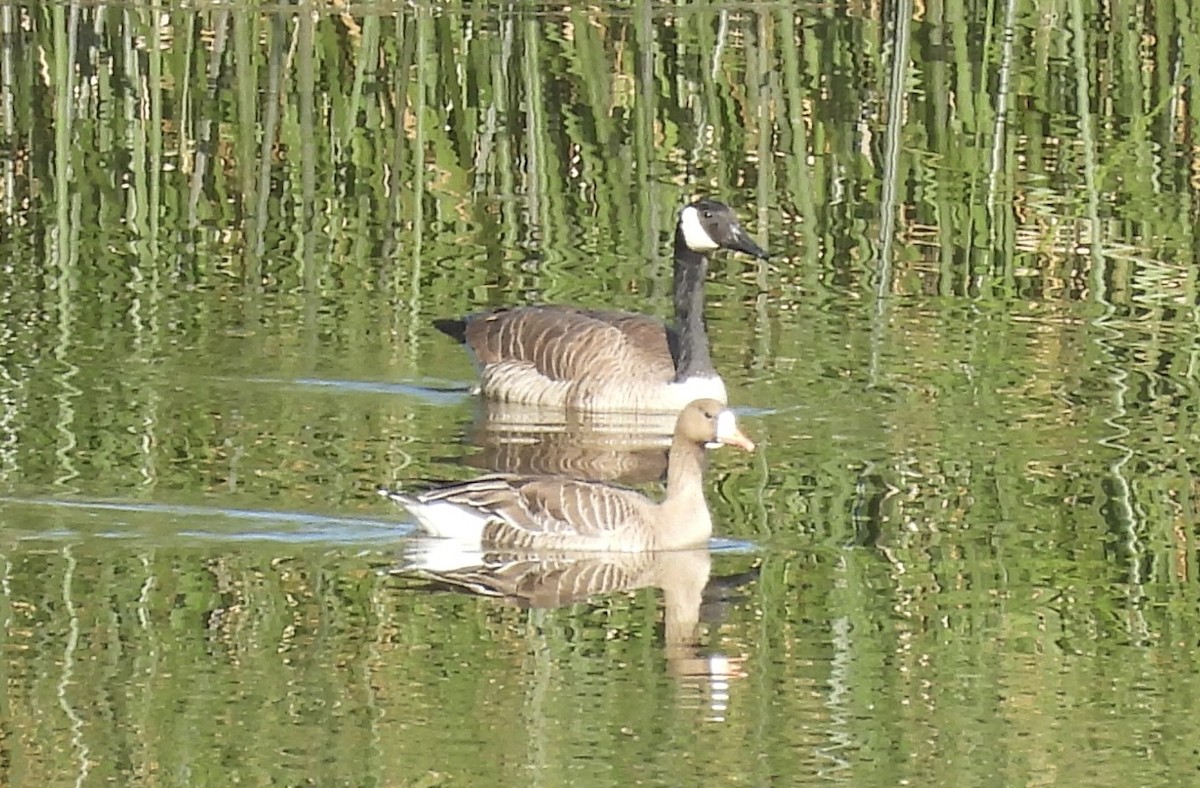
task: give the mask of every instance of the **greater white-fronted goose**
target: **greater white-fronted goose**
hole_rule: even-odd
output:
[[[703,490],[704,448],[724,444],[752,451],[755,445],[739,428],[733,413],[718,401],[705,399],[688,404],[678,417],[668,458],[666,495],[660,504],[633,490],[559,476],[538,477],[495,474],[443,486],[413,495],[397,491],[379,491],[408,510],[425,533],[497,549],[634,552],[679,549],[704,545],[712,534],[712,523]]]
[[[712,363],[703,312],[709,253],[723,247],[766,259],[767,255],[744,230],[732,210],[720,202],[704,199],[688,205],[681,211],[674,235],[674,326],[667,326],[659,319],[635,313],[550,305],[495,309],[459,319],[435,320],[435,327],[469,348],[481,373],[480,392],[485,397],[502,401],[594,411],[654,411],[676,413],[691,401],[702,397],[727,402],[725,385]]]

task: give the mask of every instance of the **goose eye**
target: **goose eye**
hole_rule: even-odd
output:
[[[712,212],[709,210],[705,210],[703,213],[704,218],[707,219],[712,218]]]

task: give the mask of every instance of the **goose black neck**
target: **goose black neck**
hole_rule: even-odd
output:
[[[676,380],[681,381],[693,376],[717,375],[711,358],[704,316],[704,287],[708,265],[708,256],[690,249],[686,244],[681,232],[677,230],[675,241],[674,264],[674,292],[673,296],[678,346],[676,350]]]

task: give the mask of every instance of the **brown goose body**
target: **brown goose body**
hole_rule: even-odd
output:
[[[658,503],[635,491],[602,483],[554,476],[536,478],[494,473],[471,481],[442,486],[416,495],[387,491],[380,491],[413,514],[422,530],[432,535],[455,538],[488,548],[534,551],[605,551],[634,552],[688,548],[706,543],[712,533],[712,523],[702,487],[706,444],[727,444],[753,451],[753,444],[739,429],[732,413],[715,400],[702,400],[689,404],[679,416],[668,457],[666,497]]]
[[[572,407],[584,410],[638,411],[675,411],[699,397],[727,401],[725,383],[716,375],[692,375],[677,381],[678,368],[671,347],[678,344],[677,331],[654,318],[627,312],[608,312],[561,305],[535,305],[495,310],[470,317],[463,324],[463,341],[470,349],[480,373],[479,391],[488,399],[546,407]],[[446,320],[437,324],[446,331]]]
[[[641,314],[555,305],[539,305],[491,310],[459,319],[437,320],[435,327],[470,348],[481,375],[479,390],[484,397],[500,401],[595,411],[662,411],[676,413],[694,399],[705,398],[726,402],[726,387],[712,364],[703,313],[708,254],[723,247],[765,258],[766,254],[745,232],[730,208],[716,201],[703,200],[684,207],[675,231],[674,260],[674,326]]]

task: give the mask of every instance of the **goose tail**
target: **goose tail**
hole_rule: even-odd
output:
[[[459,318],[439,318],[432,321],[435,328],[460,344],[465,344],[466,340],[467,320]]]
[[[376,487],[377,494],[392,501],[401,506],[406,508],[419,503],[416,498],[407,494],[400,490],[395,490],[387,488],[383,486]]]

